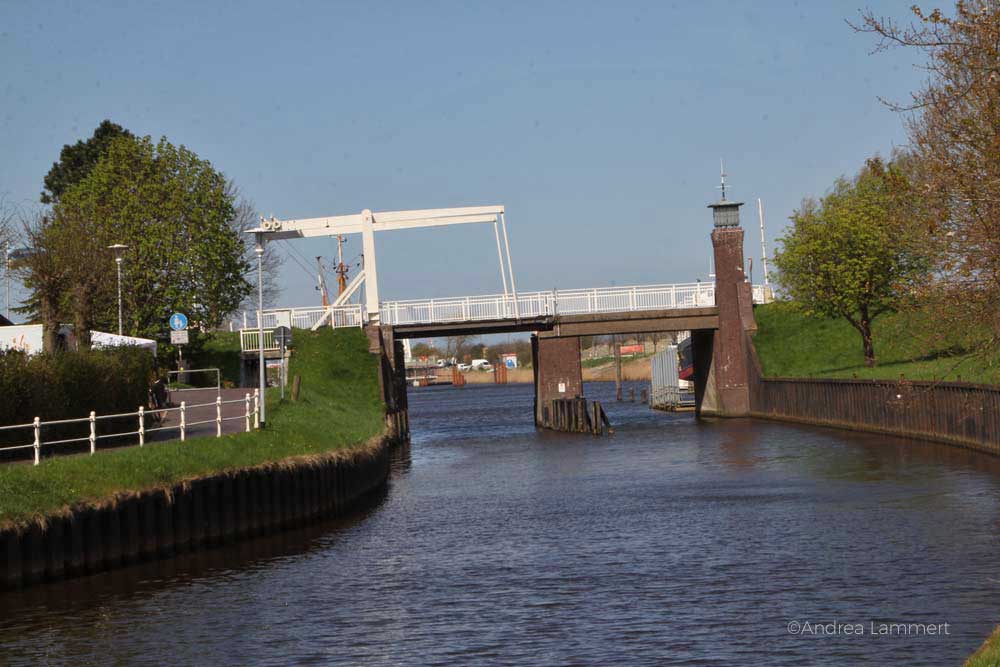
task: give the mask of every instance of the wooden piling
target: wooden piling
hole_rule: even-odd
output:
[[[614,353],[615,367],[616,397],[616,401],[622,401],[622,368],[619,336],[615,335],[612,338],[612,344]]]

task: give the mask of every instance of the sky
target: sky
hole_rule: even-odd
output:
[[[839,175],[855,173],[867,157],[906,143],[902,119],[878,100],[904,101],[923,79],[912,52],[873,53],[874,39],[847,26],[863,7],[906,20],[912,0],[855,2],[426,2],[61,3],[0,1],[0,196],[35,207],[44,177],[63,145],[88,137],[105,117],[137,133],[184,144],[231,178],[264,215],[295,218],[385,210],[504,204],[518,291],[707,280],[712,215],[705,205],[718,198],[719,160],[725,159],[729,198],[744,201],[745,253],[760,267],[756,198],[763,199],[769,251],[803,197],[822,195]],[[502,290],[492,229],[484,224],[378,234],[379,291],[384,300],[498,293]],[[331,239],[298,239],[280,274],[281,306],[319,305],[311,264],[321,255],[329,266],[337,245]],[[360,254],[360,237],[348,239],[347,258]]]

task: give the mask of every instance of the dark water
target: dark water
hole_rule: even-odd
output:
[[[1000,620],[997,578],[1000,460],[953,448],[886,438],[743,420],[696,424],[691,416],[653,413],[638,404],[615,404],[609,385],[593,385],[587,393],[604,400],[618,431],[611,439],[535,432],[531,423],[529,386],[436,388],[411,391],[412,448],[400,461],[390,487],[356,517],[226,548],[0,596],[0,665],[285,665],[622,664],[675,665],[958,665]],[[870,636],[872,621],[948,624],[946,636]],[[864,635],[791,635],[787,626],[790,622],[862,624]]]

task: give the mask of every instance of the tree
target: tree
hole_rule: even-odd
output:
[[[952,18],[937,10],[928,13],[914,6],[915,21],[907,26],[866,11],[856,29],[878,36],[877,51],[896,46],[913,49],[925,57],[926,84],[912,95],[911,104],[888,104],[905,115],[912,150],[920,166],[917,173],[920,196],[927,203],[922,219],[935,255],[935,279],[922,298],[945,331],[972,332],[964,342],[982,350],[1000,348],[1000,4],[994,0],[958,1]]]
[[[872,323],[879,315],[896,308],[919,287],[928,275],[928,264],[919,239],[908,219],[909,203],[912,199],[907,178],[897,164],[885,164],[878,158],[872,158],[853,180],[839,179],[829,193],[819,201],[807,199],[791,217],[792,227],[779,241],[783,246],[775,255],[776,281],[795,302],[811,314],[844,317],[861,335],[866,365],[872,366],[875,362]]]
[[[42,203],[49,204],[58,203],[63,193],[70,188],[85,179],[107,151],[113,140],[119,137],[133,137],[129,131],[109,120],[105,120],[96,128],[92,137],[85,141],[81,140],[73,145],[64,145],[61,151],[59,161],[55,163],[44,178],[44,188],[40,198]]]
[[[413,345],[411,351],[413,356],[418,358],[423,357],[437,357],[442,355],[434,345],[426,342],[418,342]]]
[[[227,184],[227,195],[235,202],[234,215],[229,226],[241,239],[245,239],[244,260],[250,268],[248,273],[244,276],[251,285],[257,285],[257,262],[255,245],[246,231],[259,225],[259,216],[253,203],[244,196],[236,184],[231,181]],[[282,291],[277,281],[283,257],[278,251],[278,247],[273,242],[264,244],[264,253],[262,257],[263,291],[263,299],[265,307],[275,304]],[[255,288],[246,297],[237,309],[248,311],[256,311],[258,307],[258,297]]]
[[[43,326],[43,349],[47,352],[56,351],[58,332],[61,320],[60,315],[60,302],[65,291],[66,281],[65,273],[55,260],[55,255],[44,251],[47,243],[47,233],[52,220],[44,214],[38,214],[33,220],[24,223],[24,235],[31,250],[19,263],[23,284],[31,292],[27,303],[18,311],[29,315],[29,321],[39,320]]]
[[[155,338],[163,336],[170,312],[185,311],[194,325],[208,329],[219,325],[253,288],[247,278],[251,268],[246,257],[248,241],[235,226],[237,211],[233,191],[222,174],[185,147],[172,145],[164,138],[155,145],[149,137],[122,136],[112,140],[105,155],[82,181],[62,192],[49,221],[36,236],[36,255],[44,255],[61,281],[60,311],[71,314],[79,337],[84,328],[117,329],[117,307],[115,263],[108,246],[114,243],[127,244],[123,264],[124,328],[127,334]],[[33,290],[43,283],[42,276],[31,275],[27,282]]]
[[[447,337],[446,342],[445,353],[448,358],[454,358],[462,360],[466,354],[469,344],[474,340],[473,336],[462,334]]]

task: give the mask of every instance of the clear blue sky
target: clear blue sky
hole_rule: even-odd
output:
[[[869,55],[874,41],[846,26],[864,2],[438,3],[60,3],[4,1],[0,6],[0,191],[15,201],[36,202],[46,172],[64,144],[87,136],[106,117],[134,131],[185,144],[233,179],[264,214],[299,217],[381,210],[505,203],[519,290],[691,281],[707,274],[711,220],[706,204],[717,197],[719,157],[725,157],[732,197],[743,200],[748,255],[759,256],[755,200],[763,197],[770,239],[776,238],[803,196],[823,193],[838,175],[855,172],[867,156],[905,142],[901,119],[878,103],[877,95],[903,101],[922,78],[909,53]],[[379,235],[382,298],[412,298],[497,292],[500,288],[492,231],[484,225]],[[311,277],[289,260],[281,276],[287,305],[316,303]],[[301,240],[295,244],[305,257],[334,254],[332,240]],[[911,0],[868,3],[879,12],[906,19]],[[361,239],[350,239],[349,255],[359,252]]]

